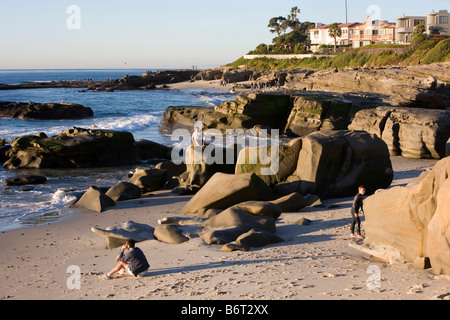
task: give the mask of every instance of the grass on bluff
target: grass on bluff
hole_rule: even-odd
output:
[[[365,67],[363,66],[375,67],[392,65],[409,66],[407,65],[428,64],[450,61],[450,39],[439,40],[431,39],[425,39],[424,41],[413,46],[397,45],[390,44],[386,45],[378,44],[367,46],[336,55],[334,58],[321,57],[321,58],[314,57],[302,59],[279,59],[265,58],[245,59],[242,57],[226,66],[238,68],[244,66],[249,69],[264,71],[283,69],[311,68],[320,70],[332,68],[340,69],[348,67]]]

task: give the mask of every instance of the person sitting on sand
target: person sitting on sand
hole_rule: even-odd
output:
[[[105,274],[100,277],[102,279],[111,279],[112,275],[120,271],[125,271],[132,275],[136,277],[140,274],[148,270],[150,266],[144,254],[141,249],[135,247],[135,240],[128,240],[121,248],[120,254],[115,258],[116,262],[119,262],[111,271]]]
[[[363,197],[366,191],[365,187],[361,185],[358,189],[359,193],[355,196],[351,211],[352,215],[351,234],[351,238],[356,238],[361,239],[365,238],[361,235],[361,222],[359,217],[359,213],[363,214],[364,216],[363,201]],[[356,225],[356,230],[359,236],[355,236],[355,227]]]

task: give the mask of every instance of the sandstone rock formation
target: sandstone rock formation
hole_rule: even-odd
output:
[[[362,92],[377,93],[383,95],[388,96],[391,105],[413,105],[416,107],[442,109],[446,109],[450,103],[450,97],[448,87],[448,75],[444,75],[450,71],[450,63],[442,63],[423,67],[410,67],[404,68],[400,67],[356,68],[347,68],[340,70],[294,70],[289,72],[286,79],[286,87],[289,89],[315,91],[340,92]],[[434,79],[430,80],[431,75]]]
[[[237,175],[233,174],[215,173],[209,180],[191,199],[181,210],[181,214],[190,214],[197,213],[197,211],[204,208],[225,209],[235,204],[251,200],[271,200],[273,196],[272,191],[262,179],[255,174],[241,174]]]
[[[46,104],[30,102],[29,103],[0,101],[0,118],[5,117],[28,119],[51,120],[74,119],[82,119],[92,117],[94,114],[91,108],[77,104],[65,103],[57,104],[59,103],[44,103]]]
[[[251,93],[249,94],[241,94],[233,101],[224,102],[220,106],[216,106],[214,110],[230,116],[246,116],[257,122],[250,126],[252,127],[256,124],[263,125],[267,125],[273,128],[282,128],[291,109],[292,104],[290,95],[274,93],[271,94],[261,93]]]
[[[352,102],[348,100],[345,100],[332,97],[328,97],[317,94],[316,96],[297,96],[294,101],[292,110],[284,128],[285,133],[290,134],[294,134],[300,136],[304,136],[316,131],[339,130],[346,130],[351,120],[350,113],[352,109]]]
[[[257,247],[266,245],[273,242],[274,238],[279,238],[274,235],[276,231],[275,220],[281,215],[281,208],[278,206],[269,202],[259,201],[249,201],[237,204],[230,207],[209,219],[204,221],[202,225],[205,229],[201,237],[208,244],[228,244],[238,240],[244,234],[252,230],[252,234],[247,234],[247,240],[232,246],[228,251],[237,250],[248,250],[252,247]],[[255,231],[257,235],[253,235]]]
[[[354,130],[363,130],[375,134],[384,140],[388,146],[391,155],[397,156],[400,155],[407,158],[431,158],[440,159],[446,156],[445,148],[446,142],[450,137],[450,110],[435,110],[416,108],[386,107],[379,107],[377,108],[358,111],[349,129]]]
[[[49,137],[45,135],[33,136],[26,136],[15,139],[11,144],[11,150],[7,151],[10,158],[4,163],[4,168],[8,169],[29,168],[73,168],[106,167],[135,163],[139,161],[138,151],[134,143],[134,139],[132,133],[107,130],[95,130],[89,129],[76,128],[63,131],[55,136]]]
[[[155,230],[154,234],[157,240],[167,243],[172,244],[178,244],[189,241],[189,238],[182,234],[182,230],[181,229],[178,225],[173,225],[166,224],[158,226]]]
[[[70,206],[71,208],[84,209],[99,212],[105,211],[104,210],[109,207],[116,206],[116,202],[102,192],[98,187],[92,186],[82,195],[83,196]]]
[[[380,138],[363,131],[324,131],[314,133],[302,138],[302,146],[298,158],[297,169],[286,181],[300,181],[299,192],[303,194],[316,194],[322,198],[352,196],[357,190],[359,185],[365,185],[369,194],[380,188],[388,188],[393,180],[393,172],[388,150],[386,145]]]
[[[366,238],[365,243],[374,247],[385,247],[391,252],[397,251],[405,261],[413,262],[418,258],[429,258],[434,273],[450,275],[450,196],[450,158],[448,157],[439,161],[431,171],[424,172],[421,176],[406,186],[400,186],[380,191],[367,198],[364,205],[366,217]]]
[[[302,141],[300,137],[281,145],[252,147],[243,149],[240,152],[236,163],[235,170],[235,174],[251,173],[255,173],[258,175],[270,186],[284,182],[289,176],[293,174],[296,169],[298,160],[298,156],[302,146]]]
[[[114,186],[109,189],[106,193],[106,195],[112,199],[114,201],[123,201],[128,200],[135,199],[140,197],[142,193],[142,189],[136,185],[128,182],[119,182]]]
[[[128,182],[137,186],[142,189],[142,192],[145,193],[158,190],[162,188],[166,182],[167,178],[167,170],[150,168],[137,167],[132,177],[128,181]]]
[[[218,172],[231,174],[235,172],[236,154],[236,150],[237,146],[233,145],[229,146],[229,148],[223,148],[219,146],[210,145],[205,148],[192,145],[187,148],[185,156],[185,161],[186,171],[178,176],[179,186],[175,191],[176,193],[185,194],[196,193],[200,188],[204,186],[211,177]],[[227,158],[231,153],[232,159]]]
[[[91,231],[99,235],[104,237],[107,241],[107,249],[113,249],[122,246],[128,240],[133,240],[137,242],[140,242],[148,240],[155,239],[154,234],[154,228],[148,225],[134,222],[132,221],[128,221],[120,225],[110,227],[103,229],[96,227],[92,227]]]

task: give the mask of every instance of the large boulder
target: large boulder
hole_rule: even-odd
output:
[[[220,105],[215,107],[215,111],[217,111],[230,116],[235,116],[237,115],[246,116],[257,121],[257,124],[267,125],[273,128],[283,128],[285,120],[292,107],[292,100],[290,96],[285,94],[265,93],[251,93],[249,94],[241,94],[234,100],[225,102]]]
[[[241,174],[237,175],[233,174],[215,173],[208,181],[191,199],[181,210],[182,214],[196,213],[200,209],[225,209],[231,206],[245,201],[254,200],[272,200],[273,195],[272,191],[262,179],[255,174]]]
[[[241,234],[246,232],[254,228],[265,230],[272,233],[276,232],[275,220],[273,217],[262,215],[256,215],[246,210],[235,207],[230,207],[217,215],[203,222],[202,226],[212,228],[240,228]]]
[[[142,193],[142,189],[134,184],[127,182],[119,182],[114,186],[109,189],[106,193],[106,195],[115,201],[123,201],[128,200],[135,199],[140,197]]]
[[[252,248],[256,248],[265,246],[281,242],[285,240],[272,233],[265,231],[266,230],[251,229],[251,230],[239,236],[236,240],[236,246],[227,246],[233,250],[242,250],[247,251]],[[223,249],[220,250],[224,251]]]
[[[315,194],[323,198],[352,196],[356,193],[359,185],[365,185],[369,195],[380,188],[389,188],[393,178],[393,172],[388,150],[386,144],[375,135],[362,131],[322,131],[313,133],[302,138],[302,148],[298,158],[297,169],[288,181],[300,181],[299,192],[303,194]]]
[[[4,168],[8,169],[29,168],[75,168],[108,167],[135,163],[139,161],[138,153],[132,133],[107,130],[99,130],[76,128],[63,131],[55,136],[49,137],[45,135],[33,135],[21,137],[14,140],[11,144],[11,150],[7,152],[10,158],[4,163]]]
[[[421,176],[406,186],[399,186],[385,190],[381,190],[365,200],[364,206],[366,217],[366,223],[365,227],[366,235],[365,243],[375,247],[389,248],[391,252],[398,252],[405,261],[413,262],[418,258],[429,258],[434,273],[450,275],[450,197],[450,157],[439,161],[431,171],[424,172]]]
[[[128,182],[137,186],[142,189],[143,193],[159,190],[163,187],[166,182],[167,178],[167,170],[162,169],[148,168],[144,168],[140,167],[135,169],[133,176],[128,180]]]
[[[43,176],[35,175],[20,175],[18,176],[5,179],[5,184],[9,186],[34,185],[37,184],[42,184],[46,182],[47,178]]]
[[[295,97],[292,110],[289,116],[284,130],[288,134],[293,135],[304,136],[316,131],[339,130],[346,130],[350,122],[350,113],[352,106],[352,101],[317,94],[316,95],[302,96]]]
[[[170,159],[171,155],[172,148],[152,141],[142,139],[138,139],[135,143],[138,150],[139,156],[141,160],[154,159]]]
[[[154,228],[148,225],[134,222],[135,221],[128,221],[124,223],[116,226],[109,227],[105,229],[94,227],[90,228],[92,232],[104,237],[107,241],[107,249],[113,249],[119,247],[126,243],[127,240],[133,240],[137,242],[140,242],[148,240],[155,239],[154,234]]]
[[[281,197],[271,201],[270,202],[277,205],[281,208],[282,212],[296,212],[302,209],[308,205],[308,203],[306,199],[300,193],[294,192],[292,193]]]
[[[214,145],[210,145],[205,148],[192,145],[187,148],[185,156],[185,163],[186,171],[177,178],[179,182],[179,189],[183,189],[189,193],[194,193],[204,186],[213,175],[219,172],[230,174],[234,173],[236,160],[236,146],[232,145],[227,148],[218,147]],[[229,154],[233,155],[232,159],[226,159]]]
[[[281,215],[281,208],[277,205],[263,201],[247,201],[232,206],[203,222],[202,226],[206,229],[201,236],[205,243],[210,244],[228,244],[233,242],[243,234],[251,230],[260,230],[261,232],[273,234],[276,232],[275,220]],[[250,248],[245,245],[247,251]]]
[[[116,206],[116,202],[102,192],[98,187],[92,186],[82,195],[83,196],[70,206],[71,208],[84,209],[99,212],[105,211],[104,210],[109,207]]]
[[[450,110],[434,110],[419,108],[389,107],[377,107],[379,108],[363,110],[357,112],[353,121],[349,127],[352,130],[364,130],[370,133],[373,133],[384,140],[388,146],[391,155],[396,156],[400,155],[407,158],[431,158],[440,159],[446,156],[446,143],[450,136]]]
[[[301,147],[301,138],[296,138],[282,145],[264,146],[246,148],[241,150],[238,157],[235,169],[235,174],[251,173],[255,173],[269,185],[274,185],[285,181],[289,176],[293,174],[296,169],[296,165],[298,161],[298,157]]]
[[[157,240],[167,243],[172,244],[178,244],[183,243],[189,241],[189,239],[187,236],[183,235],[181,227],[177,225],[166,224],[158,226],[155,230],[154,234]]]

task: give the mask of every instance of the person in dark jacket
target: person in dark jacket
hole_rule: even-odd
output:
[[[131,275],[136,276],[148,270],[150,266],[144,254],[141,249],[135,247],[135,241],[131,240],[127,240],[127,242],[122,246],[120,254],[115,259],[118,264],[109,272],[101,276],[101,279],[111,279],[112,275],[120,271],[126,271]]]
[[[365,238],[361,235],[361,223],[359,215],[360,213],[364,215],[363,201],[366,190],[364,186],[360,186],[358,189],[358,193],[355,197],[353,203],[351,211],[352,216],[351,233],[351,238],[356,238],[361,239]],[[358,234],[356,237],[355,232],[355,227],[356,225],[356,230]]]

